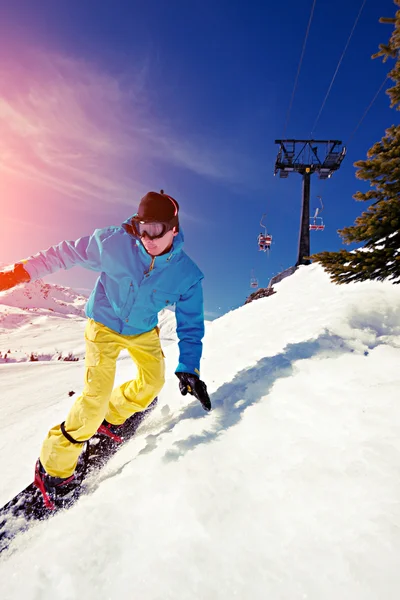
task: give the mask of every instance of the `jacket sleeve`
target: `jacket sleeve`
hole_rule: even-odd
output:
[[[200,377],[200,361],[202,353],[202,339],[204,336],[204,316],[203,299],[202,282],[200,280],[181,296],[176,305],[177,334],[179,339],[179,352],[180,350],[179,363],[176,372],[186,372],[195,374]]]
[[[98,229],[90,236],[86,236],[74,241],[64,241],[20,262],[29,274],[32,281],[38,279],[55,272],[60,269],[67,269],[78,265],[96,271],[102,271],[102,263],[103,241],[113,232],[113,228]]]

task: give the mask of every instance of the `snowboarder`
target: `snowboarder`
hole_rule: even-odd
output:
[[[160,343],[156,316],[161,309],[176,304],[176,316],[180,355],[176,373],[181,393],[194,395],[208,412],[212,408],[205,383],[200,380],[200,363],[204,325],[202,283],[203,273],[183,250],[183,234],[179,229],[179,206],[176,200],[162,192],[149,192],[141,199],[137,213],[121,225],[95,230],[93,234],[73,242],[65,241],[16,264],[12,270],[0,272],[0,292],[22,283],[37,279],[61,269],[79,265],[101,273],[86,305],[87,324],[85,331],[86,348],[84,389],[73,405],[65,421],[50,430],[43,444],[35,470],[35,483],[42,493],[47,506],[51,507],[51,498],[57,494],[57,487],[73,481],[78,459],[85,442],[98,431],[119,442],[118,429],[128,417],[147,408],[164,386],[164,358]],[[117,358],[122,349],[127,349],[138,369],[137,378],[113,389]]]

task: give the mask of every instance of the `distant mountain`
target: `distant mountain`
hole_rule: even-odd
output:
[[[41,279],[22,285],[0,294],[0,304],[19,308],[24,310],[31,309],[45,309],[57,313],[65,315],[67,314],[85,317],[84,308],[87,301],[87,297],[79,294],[72,289],[58,285],[45,283]]]
[[[4,292],[0,293],[0,362],[4,362],[4,354],[7,354],[7,362],[18,362],[27,360],[31,353],[39,356],[38,360],[50,360],[57,359],[57,352],[61,350],[64,356],[72,353],[74,357],[83,358],[85,349],[83,335],[86,317],[84,311],[87,297],[78,293],[72,289],[58,285],[44,283],[41,279]],[[175,313],[171,310],[165,309],[159,313],[160,336],[162,345],[166,346],[177,341]]]

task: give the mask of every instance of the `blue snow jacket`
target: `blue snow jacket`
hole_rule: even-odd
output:
[[[170,252],[161,256],[151,257],[133,231],[130,218],[121,225],[95,230],[93,234],[74,241],[64,241],[21,262],[33,281],[62,268],[66,269],[79,265],[92,270],[101,272],[86,305],[86,316],[125,336],[139,334],[152,330],[158,323],[157,315],[161,309],[176,304],[177,333],[179,340],[179,362],[176,372],[186,372],[199,374],[204,324],[202,284],[203,273],[183,250],[184,237],[181,230],[175,238]]]

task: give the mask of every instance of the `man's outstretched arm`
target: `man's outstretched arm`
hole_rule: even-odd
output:
[[[74,241],[64,241],[57,245],[51,247],[17,263],[12,270],[0,272],[0,292],[11,288],[20,283],[38,279],[55,272],[60,269],[68,269],[77,265],[96,271],[101,271],[102,267],[102,260],[103,244],[104,240],[112,234],[115,228],[108,228],[106,229],[97,230],[90,236],[86,236]]]

